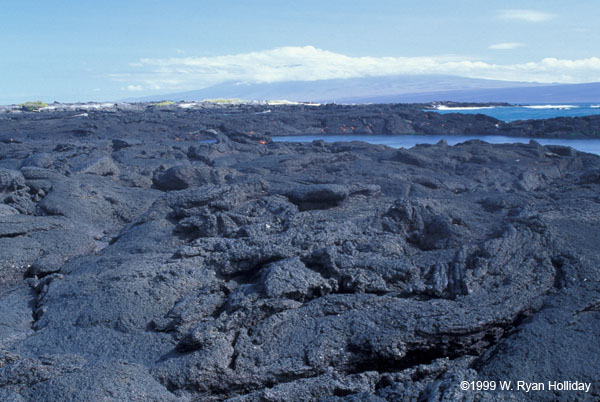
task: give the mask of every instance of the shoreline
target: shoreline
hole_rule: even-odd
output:
[[[48,128],[78,138],[130,138],[135,137],[155,140],[159,138],[181,138],[191,135],[201,140],[212,137],[201,134],[211,131],[226,135],[235,134],[253,134],[266,136],[323,135],[497,135],[513,137],[581,139],[586,138],[600,138],[600,115],[580,117],[563,117],[505,122],[483,114],[438,113],[433,110],[422,110],[431,104],[411,104],[323,105],[305,104],[227,103],[215,103],[203,102],[182,109],[177,103],[160,106],[149,103],[121,104],[106,107],[96,104],[54,105],[55,109],[36,112],[11,111],[0,113],[0,140],[10,138],[19,141],[43,138]],[[479,104],[485,107],[490,104]]]

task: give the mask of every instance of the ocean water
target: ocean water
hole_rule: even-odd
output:
[[[381,144],[396,148],[411,148],[418,144],[434,144],[444,139],[451,145],[474,139],[478,139],[492,144],[505,143],[527,143],[532,139],[527,137],[514,137],[483,135],[464,136],[460,135],[333,135],[326,136],[320,135],[313,135],[281,137],[273,136],[273,141],[292,142],[310,142],[314,140],[321,139],[327,142],[348,141],[362,141],[374,144]],[[467,107],[455,108],[441,107],[435,111],[439,113],[466,113],[470,114],[483,113],[504,121],[510,121],[532,119],[542,119],[558,117],[569,117],[584,116],[600,114],[600,104],[588,104],[574,103],[572,104],[553,104],[501,107]],[[533,139],[543,145],[557,145],[568,146],[580,151],[600,155],[600,139],[542,139]]]
[[[432,111],[444,114],[449,113],[456,113],[475,114],[479,113],[488,115],[497,119],[508,122],[517,120],[538,119],[544,119],[558,117],[573,117],[593,115],[600,115],[600,103],[591,104],[587,103],[571,103],[569,104],[535,104],[523,106],[482,107],[449,107],[441,106],[435,110],[427,109],[427,111]]]
[[[305,135],[301,136],[272,136],[274,142],[311,142],[314,140],[323,140],[327,142],[350,141],[362,141],[374,144],[380,144],[389,146],[395,148],[411,148],[418,144],[434,144],[443,139],[447,141],[449,145],[454,145],[468,140],[477,139],[493,144],[506,143],[528,143],[531,138],[523,137],[489,136],[483,135],[479,136],[439,135],[329,135],[325,136],[321,135]],[[569,146],[580,151],[600,155],[600,139],[542,139],[536,138],[534,140],[543,145],[556,145]]]

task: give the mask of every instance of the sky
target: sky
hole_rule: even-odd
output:
[[[228,81],[267,82],[405,74],[447,74],[467,77],[516,81],[575,83],[600,81],[600,9],[597,0],[545,1],[519,0],[488,1],[462,0],[430,0],[426,2],[394,0],[305,0],[296,2],[263,0],[126,0],[86,0],[57,2],[30,0],[4,2],[0,11],[0,105],[40,99],[47,102],[112,101],[142,96],[199,89]]]

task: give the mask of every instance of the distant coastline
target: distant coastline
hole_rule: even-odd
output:
[[[238,133],[277,136],[320,134],[329,135],[460,135],[492,135],[512,137],[551,138],[600,138],[600,109],[589,109],[593,115],[577,117],[557,117],[545,119],[505,121],[483,114],[478,110],[439,110],[440,105],[449,108],[476,108],[500,106],[490,110],[507,110],[518,106],[505,103],[468,103],[446,102],[403,104],[365,104],[357,105],[321,104],[281,101],[238,101],[219,100],[210,102],[183,102],[85,103],[67,104],[55,103],[32,112],[24,111],[16,105],[0,108],[0,140],[12,139],[18,141],[52,135],[45,134],[48,126],[60,127],[60,131],[76,138],[94,137],[101,138],[116,134],[124,138],[183,138],[190,133],[201,133],[210,131],[227,135]],[[160,121],[160,131],[154,127],[149,129],[152,121]],[[144,118],[138,116],[143,112]]]

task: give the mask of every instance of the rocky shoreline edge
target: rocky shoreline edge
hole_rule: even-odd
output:
[[[16,106],[0,109],[0,141],[14,140],[18,141],[27,140],[32,133],[37,140],[47,132],[75,138],[100,138],[108,133],[119,135],[123,138],[138,136],[155,140],[162,138],[194,138],[200,131],[212,130],[226,134],[232,133],[286,136],[315,134],[322,135],[428,135],[494,135],[539,138],[600,138],[600,115],[504,122],[483,114],[436,113],[434,108],[444,105],[453,107],[490,106],[506,106],[506,104],[483,104],[444,102],[417,104],[375,104],[361,105],[313,104],[275,101],[270,103],[266,102],[232,103],[197,102],[54,104],[34,112],[26,112]]]

